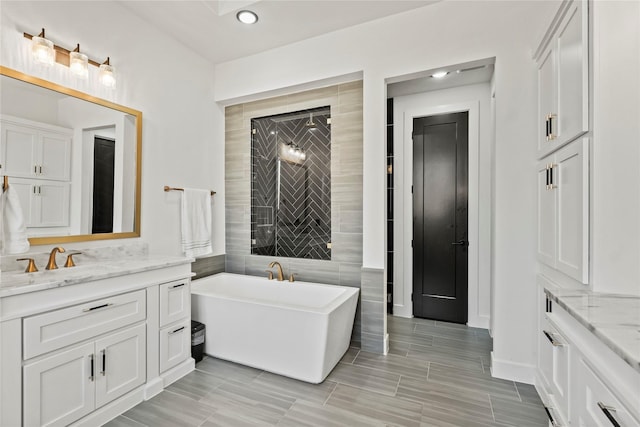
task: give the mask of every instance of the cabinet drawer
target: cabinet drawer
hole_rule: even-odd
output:
[[[580,358],[578,365],[578,371],[579,373],[575,389],[576,397],[576,410],[577,425],[582,426],[636,426],[640,424],[621,403],[612,392],[601,380],[596,372],[586,363],[584,359]]]
[[[184,281],[173,282],[160,285],[160,326],[162,327],[190,316],[190,280],[182,280]]]
[[[190,328],[191,322],[189,317],[181,322],[175,324],[160,330],[160,373],[175,366],[190,357],[191,339]]]
[[[558,330],[554,325],[551,318],[547,323],[547,327],[542,332],[546,339],[547,345],[547,351],[550,357],[551,367],[546,373],[555,407],[562,417],[566,419],[568,414],[569,400],[570,368],[570,345],[568,341]],[[552,316],[548,313],[547,316]]]
[[[133,292],[78,305],[30,317],[24,319],[23,359],[26,359],[82,341],[141,320],[146,319],[146,294],[145,290]]]

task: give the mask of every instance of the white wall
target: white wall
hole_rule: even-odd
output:
[[[494,374],[526,381],[533,381],[535,308],[534,253],[535,206],[533,161],[536,129],[535,124],[536,99],[534,67],[530,49],[535,43],[534,36],[542,32],[555,5],[547,2],[510,1],[496,2],[452,1],[436,3],[430,6],[332,33],[216,66],[215,99],[229,104],[235,99],[257,98],[268,92],[361,71],[364,76],[364,176],[363,267],[384,268],[385,180],[385,79],[477,59],[495,57],[496,117],[494,267]],[[223,131],[217,131],[217,138],[223,138]]]
[[[591,279],[593,290],[597,291],[640,295],[640,33],[640,1],[595,1],[592,8],[593,18],[593,125],[591,191]]]
[[[36,2],[27,1],[13,2],[3,1],[0,10],[1,18],[0,63],[4,66],[143,111],[142,195],[142,240],[148,242],[151,252],[180,255],[180,193],[163,193],[163,185],[182,186],[221,190],[224,182],[220,172],[223,168],[224,137],[216,137],[216,130],[222,131],[220,111],[213,101],[213,66],[202,58],[114,2],[66,2],[58,1]],[[29,41],[22,36],[22,32],[37,33],[42,27],[46,28],[47,36],[55,43],[68,48],[80,43],[84,51],[91,59],[102,61],[110,55],[112,65],[116,67],[118,80],[115,91],[103,88],[97,81],[97,68],[90,66],[89,80],[76,80],[67,68],[58,64],[48,69],[33,64],[28,53]],[[224,212],[222,200],[213,199],[214,230],[213,234],[214,254],[224,253]],[[69,248],[114,245],[113,241],[66,244]]]
[[[492,156],[490,90],[489,83],[484,83],[394,98],[394,168],[397,172],[394,176],[394,314],[411,318],[413,310],[411,300],[413,262],[411,244],[412,234],[412,198],[411,194],[413,150],[412,138],[413,118],[448,112],[469,111],[469,203],[468,294],[468,326],[489,328],[490,305],[491,213],[491,162]]]

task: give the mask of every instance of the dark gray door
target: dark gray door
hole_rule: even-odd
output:
[[[94,165],[93,188],[93,206],[92,233],[113,233],[114,188],[115,145],[114,140],[99,137],[95,137],[94,142]]]
[[[467,323],[468,262],[468,112],[462,112],[414,119],[413,126],[413,316],[460,323]]]

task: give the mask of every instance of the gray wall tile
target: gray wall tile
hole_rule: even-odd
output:
[[[361,291],[362,299],[364,300],[376,302],[383,302],[386,293],[383,285],[384,281],[384,270],[380,269],[374,269],[362,268],[362,278]]]
[[[222,255],[218,255],[201,258],[196,259],[192,264],[191,267],[192,272],[196,274],[192,279],[196,279],[219,273],[225,271],[225,256],[223,253]]]
[[[250,119],[259,117],[327,105],[331,105],[332,123],[331,162],[332,258],[328,261],[288,258],[280,260],[287,276],[293,272],[298,280],[361,287],[362,241],[362,165],[363,151],[362,132],[362,80],[349,83],[227,107],[225,111],[226,135],[225,147],[226,237],[227,256],[225,261],[226,271],[263,276],[269,262],[276,258],[250,255],[250,196],[250,162]],[[378,297],[378,305],[368,304],[366,310],[366,317],[361,315],[360,304],[357,310],[352,339],[356,342],[361,341],[369,351],[383,352],[382,333],[370,333],[380,331],[384,307]],[[374,287],[379,286],[379,293],[383,292],[383,275],[376,279],[368,280],[366,293],[369,299],[377,298]],[[369,331],[361,338],[361,329]]]

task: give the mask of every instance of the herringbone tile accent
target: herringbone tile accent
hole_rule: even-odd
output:
[[[283,121],[281,116],[252,119],[252,129],[256,130],[252,140],[252,201],[251,234],[256,243],[252,247],[252,254],[331,260],[331,251],[326,245],[331,239],[331,131],[327,121],[330,115],[327,107],[288,114],[292,119]],[[299,164],[280,159],[278,155],[278,145],[292,142],[306,152],[306,160]],[[309,119],[309,113],[313,113],[316,128],[312,130],[305,125]],[[278,190],[278,162],[280,171],[280,181]]]

